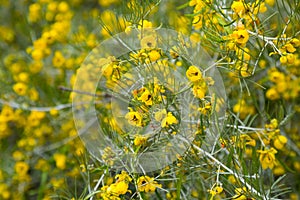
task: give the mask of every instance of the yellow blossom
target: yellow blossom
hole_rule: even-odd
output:
[[[117,182],[110,185],[107,190],[108,193],[111,193],[117,196],[124,194],[126,194],[128,190],[128,183],[127,183],[124,181],[119,181],[121,182]]]
[[[246,187],[242,187],[244,188],[236,188],[235,191],[236,195],[232,197],[232,199],[237,200],[255,200],[252,198],[250,198],[245,195],[248,193],[248,192]]]
[[[287,62],[287,56],[283,55],[280,57],[280,63],[282,64],[286,64]]]
[[[65,13],[66,12],[69,10],[69,4],[68,6],[67,2],[63,1],[59,3],[57,8],[59,12]]]
[[[179,57],[179,53],[178,55],[179,50],[177,46],[173,46],[170,51],[170,54],[173,59],[174,57],[174,59]]]
[[[1,190],[0,196],[1,200],[2,198],[5,199],[10,199],[11,195],[9,188],[7,184],[1,182],[0,185],[0,192]]]
[[[211,108],[212,107],[210,102],[206,103],[204,107],[198,108],[198,110],[202,113],[200,114],[206,115],[210,112]]]
[[[52,60],[53,65],[54,67],[58,67],[59,68],[63,66],[65,62],[65,58],[64,57],[60,51],[56,51],[54,54],[54,56]]]
[[[111,5],[119,2],[119,0],[98,0],[99,5],[103,7],[107,7]]]
[[[263,169],[267,169],[268,168],[273,169],[274,165],[275,167],[276,161],[275,155],[277,152],[277,150],[273,148],[265,150],[257,150],[258,153],[260,153],[260,155],[259,159]]]
[[[17,175],[22,177],[23,176],[27,175],[29,169],[29,165],[25,162],[23,161],[20,161],[16,162],[15,166],[15,170]]]
[[[155,114],[155,119],[156,121],[160,121],[166,117],[167,115],[167,110],[165,109],[164,109],[157,111]]]
[[[30,5],[29,8],[29,21],[35,23],[33,22],[37,22],[40,19],[41,15],[41,5],[37,3],[34,3]]]
[[[285,172],[286,174],[286,172],[283,166],[281,165],[277,165],[272,169],[274,170],[272,170],[274,175],[276,176],[280,176],[284,174]]]
[[[38,91],[34,88],[32,88],[28,91],[28,95],[30,99],[30,100],[35,101],[37,101],[39,99],[39,95]]]
[[[145,144],[147,141],[147,137],[139,135],[137,135],[136,137],[135,135],[134,144],[135,146],[139,146]]]
[[[144,37],[143,37],[140,42],[142,50],[143,49],[151,49],[156,47],[156,36],[154,35],[148,35]]]
[[[45,41],[46,39],[46,42],[47,44],[51,44],[56,40],[57,36],[57,32],[54,30],[49,30],[51,31],[47,31],[42,34],[42,37]]]
[[[296,58],[295,55],[290,53],[291,54],[289,54],[286,56],[287,60],[288,65],[289,64],[293,64],[294,63]]]
[[[127,113],[125,117],[131,125],[141,127],[142,125],[142,116],[139,112],[131,111]]]
[[[275,82],[273,83],[278,83],[283,81],[285,80],[285,76],[282,72],[276,71],[272,71],[269,76],[270,77],[270,81]]]
[[[161,125],[162,128],[168,127],[168,126],[173,124],[177,124],[178,122],[175,116],[172,116],[174,115],[170,112],[168,112],[167,116],[162,120]]]
[[[144,103],[149,106],[153,104],[153,97],[151,93],[150,93],[148,89],[144,89],[146,90],[142,93],[142,95],[137,99],[143,102]]]
[[[280,96],[278,92],[277,92],[275,88],[271,87],[273,88],[268,89],[266,93],[266,97],[271,100],[276,100],[280,98]]]
[[[152,50],[152,51],[148,53],[149,58],[151,62],[158,61],[156,60],[160,59],[161,55],[160,54],[157,50]]]
[[[222,186],[218,185],[215,185],[212,189],[208,190],[212,197],[217,196],[215,195],[219,194],[223,192],[223,190]]]
[[[139,29],[144,28],[152,28],[153,26],[152,22],[151,22],[147,20],[144,19],[139,21],[139,26],[138,27]]]
[[[17,83],[13,85],[13,89],[15,92],[16,93],[21,96],[25,96],[27,93],[28,88],[27,85],[21,82]]]
[[[246,4],[242,1],[233,1],[232,6],[231,4],[231,9],[239,16],[241,17],[245,12],[245,8],[244,4]]]
[[[275,148],[279,150],[283,149],[283,148],[287,142],[287,138],[286,137],[282,135],[279,135],[275,137],[274,142],[274,144],[273,142]]]
[[[242,45],[246,44],[249,39],[249,35],[247,30],[243,29],[241,29],[234,31],[232,34],[232,36],[235,40],[235,42],[241,45]]]
[[[203,81],[199,83],[198,83],[193,86],[193,95],[198,98],[203,99],[205,97],[207,90],[207,86],[205,82]]]
[[[49,111],[50,115],[55,117],[56,116],[58,115],[59,111],[56,109],[54,108]]]
[[[266,3],[271,6],[274,6],[275,2],[275,0],[265,0],[265,4]]]
[[[154,179],[155,178],[151,178],[148,176],[143,176],[139,177],[137,181],[138,189],[141,192],[151,192],[155,191],[156,188],[158,188],[162,187],[162,185],[157,183]]]
[[[43,63],[40,61],[36,61],[34,62],[29,65],[29,69],[31,73],[35,74],[39,72],[40,72],[43,67]]]
[[[22,73],[18,74],[17,79],[19,81],[25,83],[27,83],[29,79],[29,74],[25,72],[20,72]]]
[[[248,65],[242,65],[239,70],[240,70],[240,75],[243,77],[247,77],[251,75],[250,71],[249,73]]]
[[[0,121],[6,122],[11,121],[14,119],[14,111],[11,107],[7,106],[3,106],[0,114],[1,119]]]
[[[194,82],[198,81],[202,79],[202,74],[199,68],[195,66],[191,65],[193,66],[190,66],[186,72],[186,75],[189,80],[193,82]]]
[[[286,53],[286,52],[290,53],[294,53],[297,49],[290,43],[288,43],[284,45],[281,49],[282,52]]]
[[[53,155],[55,156],[53,156],[56,163],[56,167],[63,170],[64,169],[66,168],[66,164],[67,158],[65,154],[57,153],[55,154]]]
[[[124,181],[127,182],[131,182],[132,180],[132,179],[128,174],[126,171],[122,171],[121,173],[116,175],[115,178],[117,181],[116,182]]]

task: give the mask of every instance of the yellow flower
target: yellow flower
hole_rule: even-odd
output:
[[[277,92],[275,88],[271,87],[273,88],[268,89],[266,93],[266,97],[271,100],[276,100],[280,98],[280,96],[278,92]]]
[[[287,60],[288,65],[289,64],[293,64],[294,63],[296,58],[295,55],[290,53],[291,54],[289,54],[286,56]]]
[[[273,148],[266,150],[257,150],[258,153],[260,153],[260,157],[259,158],[263,169],[267,169],[268,168],[272,169],[276,163],[276,160],[275,155],[277,152],[277,150]]]
[[[194,28],[197,30],[201,29],[203,25],[203,19],[202,15],[197,15],[199,16],[196,15],[193,19],[192,23]]]
[[[278,135],[274,140],[274,143],[273,144],[276,149],[280,150],[284,147],[287,142],[287,138],[286,137],[282,135]]]
[[[33,22],[37,22],[41,17],[41,5],[37,3],[34,3],[30,5],[29,8],[29,21],[35,23]]]
[[[213,189],[208,190],[211,195],[212,196],[216,196],[218,194],[222,193],[223,189],[222,186],[216,185],[212,188]]]
[[[241,1],[234,1],[231,6],[231,8],[237,15],[241,17],[245,12],[245,7],[244,5],[245,3]]]
[[[145,144],[147,141],[147,137],[139,135],[137,135],[134,140],[134,144],[135,146],[139,146]]]
[[[29,79],[29,74],[25,72],[20,73],[17,77],[17,80],[24,83],[27,83]]]
[[[193,93],[195,97],[202,99],[204,98],[207,91],[207,86],[205,82],[203,81],[193,86]]]
[[[156,121],[160,121],[166,117],[167,116],[167,112],[166,109],[163,109],[155,113],[155,119]]]
[[[148,91],[150,90],[146,89],[145,90],[142,94],[138,99],[139,100],[146,104],[147,106],[148,104],[148,106],[153,104],[153,100],[151,99],[153,99],[152,94]]]
[[[284,45],[281,49],[282,52],[294,53],[297,49],[290,43],[288,43]]]
[[[152,50],[152,51],[148,53],[149,58],[151,62],[153,62],[159,59],[160,59],[161,55],[160,54],[157,50]]]
[[[125,116],[125,117],[131,125],[141,127],[142,125],[142,116],[139,112],[132,111],[128,112]]]
[[[45,41],[46,39],[46,42],[47,44],[51,44],[56,40],[57,36],[57,32],[54,30],[49,30],[51,31],[47,31],[42,34],[42,37]]]
[[[199,0],[190,0],[189,2],[189,6],[192,6],[190,7],[197,5],[198,1]]]
[[[69,4],[68,6],[67,2],[63,1],[61,2],[60,2],[57,8],[59,12],[65,13],[66,12],[69,10]]]
[[[55,116],[54,117],[58,115],[59,113],[59,111],[57,109],[53,108],[49,111],[49,112],[51,116]]]
[[[280,176],[284,174],[285,172],[286,174],[286,172],[283,166],[282,165],[278,165],[274,167],[273,170],[272,169],[274,175],[276,176]]]
[[[265,0],[265,4],[266,3],[271,6],[274,6],[275,2],[275,0]]]
[[[241,45],[242,45],[246,44],[249,39],[249,35],[247,31],[248,30],[243,29],[239,29],[239,30],[233,32],[232,36],[234,37],[236,43],[240,44]]]
[[[149,176],[143,176],[139,177],[137,181],[138,189],[141,192],[151,192],[155,191],[155,190],[157,187],[160,188],[162,187],[162,185],[157,183],[158,182],[154,181],[154,178],[150,178]]]
[[[109,185],[110,186],[106,185],[101,188],[101,197],[105,200],[120,200],[119,196],[122,195],[126,194],[128,192],[132,193],[130,192],[132,191],[128,190],[129,186],[129,182],[133,181],[132,180],[132,178],[124,171],[122,171],[121,174],[118,174],[115,176],[116,182]]]
[[[161,124],[162,128],[167,127],[170,125],[175,124],[179,123],[178,122],[174,115],[170,112],[168,112],[167,116],[162,120]]]
[[[27,94],[27,90],[28,88],[26,84],[20,82],[18,83],[17,83],[13,85],[13,89],[17,94],[21,96],[25,96]]]
[[[127,183],[124,181],[120,181],[115,183],[114,183],[109,186],[107,190],[108,193],[111,193],[118,196],[124,194],[126,194],[128,190],[128,183]]]
[[[271,129],[276,129],[278,126],[278,120],[275,118],[271,120],[269,125],[271,126]]]
[[[286,64],[287,62],[287,56],[283,55],[280,57],[280,63],[282,64]]]
[[[170,53],[171,57],[175,59],[179,57],[178,51],[179,53],[179,48],[177,46],[173,46],[170,51]]]
[[[300,45],[300,40],[296,38],[294,38],[289,42],[295,47],[299,47]]]
[[[37,61],[33,62],[33,63],[29,65],[29,69],[31,73],[35,74],[41,71],[43,67],[43,63],[39,61]]]
[[[281,82],[285,80],[285,75],[281,72],[276,71],[272,71],[269,76],[270,80],[271,81],[275,83],[277,83]]]
[[[37,101],[39,98],[39,93],[38,92],[35,88],[31,88],[28,92],[28,97],[33,101]]]
[[[186,75],[189,80],[193,82],[194,82],[198,81],[202,79],[202,74],[200,70],[200,69],[195,66],[191,65],[193,66],[190,66],[186,72]]]
[[[140,42],[142,50],[143,49],[148,49],[155,48],[156,46],[156,39],[155,35],[148,35],[144,37],[143,37]]]
[[[211,111],[211,107],[212,107],[210,102],[206,103],[204,107],[198,108],[198,110],[202,113],[200,114],[206,115]]]
[[[117,174],[115,177],[115,178],[117,181],[118,182],[123,181],[127,182],[131,182],[132,180],[132,179],[128,174],[126,171],[122,171],[121,174]]]
[[[3,183],[0,183],[0,192],[1,190],[0,197],[2,199],[10,199],[11,195],[10,190],[7,184]]]
[[[253,198],[249,198],[245,195],[247,192],[247,188],[245,187],[241,188],[236,188],[235,191],[236,195],[232,197],[232,199],[237,200],[246,200],[250,199],[248,200],[253,200]]]
[[[152,28],[153,26],[152,22],[151,22],[147,20],[140,20],[139,23],[138,27],[139,29],[144,28]]]
[[[110,79],[113,73],[113,64],[111,63],[109,64],[108,64],[104,66],[103,65],[102,71],[103,75],[108,79]]]
[[[15,160],[19,161],[23,159],[24,159],[25,156],[23,152],[16,150],[18,151],[14,151],[12,155],[14,159]]]
[[[251,75],[250,71],[249,73],[248,65],[244,65],[242,66],[241,66],[239,70],[240,70],[240,75],[243,77],[247,77]]]
[[[56,51],[54,54],[54,56],[52,60],[53,64],[54,67],[58,67],[59,68],[63,66],[65,62],[65,59],[60,51]]]
[[[0,118],[1,120],[0,121],[6,122],[11,121],[13,120],[15,115],[14,116],[14,112],[12,108],[8,106],[3,106],[2,109],[0,116],[2,118]]]
[[[63,154],[58,153],[54,154],[54,156],[53,156],[56,163],[56,167],[63,170],[64,169],[66,168],[66,161],[67,157]]]
[[[17,163],[16,161],[15,167],[15,171],[18,176],[23,176],[27,175],[28,169],[29,171],[29,166],[26,162],[22,161],[18,161]]]
[[[119,2],[119,0],[98,0],[99,5],[103,7],[107,7],[111,5]]]
[[[49,170],[50,168],[50,166],[48,162],[44,159],[39,159],[35,165],[35,166],[34,168],[38,170],[44,171],[44,172]]]
[[[249,49],[245,47],[246,48],[240,49],[237,50],[237,55],[239,59],[245,61],[249,61],[251,58],[250,51]]]

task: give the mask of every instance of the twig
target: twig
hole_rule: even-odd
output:
[[[265,200],[269,199],[267,198],[261,194],[256,190],[248,183],[246,181],[243,177],[236,173],[224,164],[209,153],[202,149],[196,145],[192,143],[191,143],[185,139],[186,138],[181,137],[182,141],[183,141],[191,145],[196,149],[215,162],[220,166],[226,170],[228,172],[234,176],[238,179],[245,185],[248,190],[255,194],[259,196],[264,200]]]
[[[93,193],[95,193],[97,190],[105,175],[106,171],[101,175],[101,176],[99,180],[98,179],[97,183],[93,189]],[[90,200],[93,200],[94,195],[93,194],[90,198]]]

